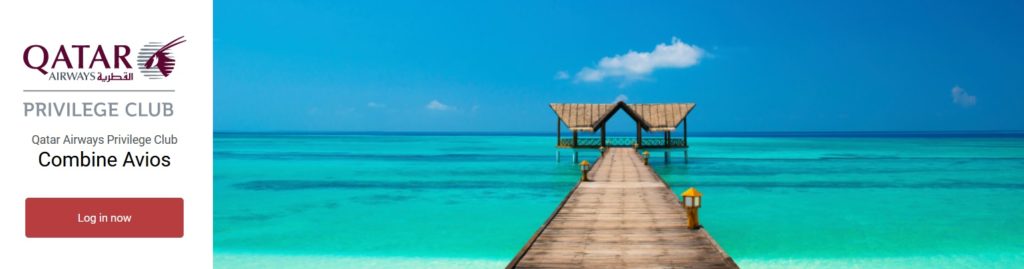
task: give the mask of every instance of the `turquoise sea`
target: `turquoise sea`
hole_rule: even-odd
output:
[[[579,174],[567,151],[555,162],[554,137],[517,135],[255,134],[216,134],[214,141],[214,240],[215,268],[503,268],[543,222],[575,183]],[[700,221],[742,268],[1020,268],[1024,263],[1024,137],[804,137],[690,137],[689,161],[684,165],[681,152],[673,152],[667,165],[658,153],[652,154],[655,167],[677,192],[694,185],[705,195]],[[581,157],[593,160],[597,154],[585,151]]]

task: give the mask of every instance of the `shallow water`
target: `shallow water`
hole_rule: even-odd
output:
[[[215,136],[215,266],[219,268],[257,268],[283,264],[315,264],[319,267],[406,267],[415,263],[427,267],[500,267],[516,254],[576,182],[578,174],[566,151],[556,163],[552,137],[520,136],[306,135],[220,134]],[[690,138],[689,162],[683,165],[681,152],[674,152],[666,165],[660,153],[653,153],[655,167],[677,192],[696,185],[705,195],[700,220],[729,254],[744,268],[815,267],[1012,267],[1024,263],[1024,209],[1024,138],[815,138]],[[594,159],[597,154],[583,153],[583,158]]]

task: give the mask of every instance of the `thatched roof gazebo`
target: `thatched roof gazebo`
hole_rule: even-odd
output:
[[[635,146],[642,148],[688,148],[686,118],[689,112],[695,107],[695,103],[641,104],[629,104],[621,101],[613,104],[575,104],[553,103],[549,105],[558,117],[557,148],[592,148],[618,146],[630,147]],[[636,123],[636,138],[620,137],[613,138],[609,141],[606,136],[605,123],[620,109],[625,111]],[[592,138],[579,138],[578,132],[597,132],[599,129],[601,133],[600,139]],[[663,138],[643,139],[643,131],[652,132],[663,132]],[[561,139],[561,131],[563,123],[573,134],[572,139]],[[681,123],[683,128],[683,139],[671,139],[671,133],[677,130]]]

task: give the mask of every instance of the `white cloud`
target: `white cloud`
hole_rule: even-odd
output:
[[[951,94],[954,103],[959,105],[963,107],[973,107],[976,103],[977,99],[976,96],[971,95],[960,87],[955,85],[952,89]]]
[[[564,80],[569,79],[570,76],[569,76],[568,72],[564,71],[559,71],[555,74],[554,79],[559,80]]]
[[[696,65],[705,54],[701,48],[684,43],[680,39],[673,37],[670,44],[661,43],[657,45],[652,52],[642,52],[630,51],[625,54],[602,58],[595,67],[585,67],[575,74],[575,82],[600,82],[607,78],[622,78],[625,82],[644,79],[650,75],[654,70],[662,68],[684,68]]]
[[[447,105],[438,101],[439,100],[432,100],[432,101],[428,103],[425,107],[430,110],[440,111],[444,111],[455,110],[455,107]]]
[[[617,103],[621,101],[623,102],[628,101],[628,96],[627,96],[623,94],[619,94],[615,99],[613,103]]]
[[[382,108],[386,107],[386,105],[374,102],[368,102],[367,105],[367,107],[374,108]]]

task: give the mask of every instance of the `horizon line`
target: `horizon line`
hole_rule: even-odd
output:
[[[692,131],[688,132],[688,137],[1024,137],[1024,130],[959,130],[955,131]],[[248,134],[279,135],[428,135],[445,136],[449,135],[456,136],[495,135],[524,136],[555,136],[556,132],[530,131],[213,131],[214,135]],[[633,136],[634,132],[608,132],[608,136]],[[591,133],[584,133],[584,136],[591,136]]]

